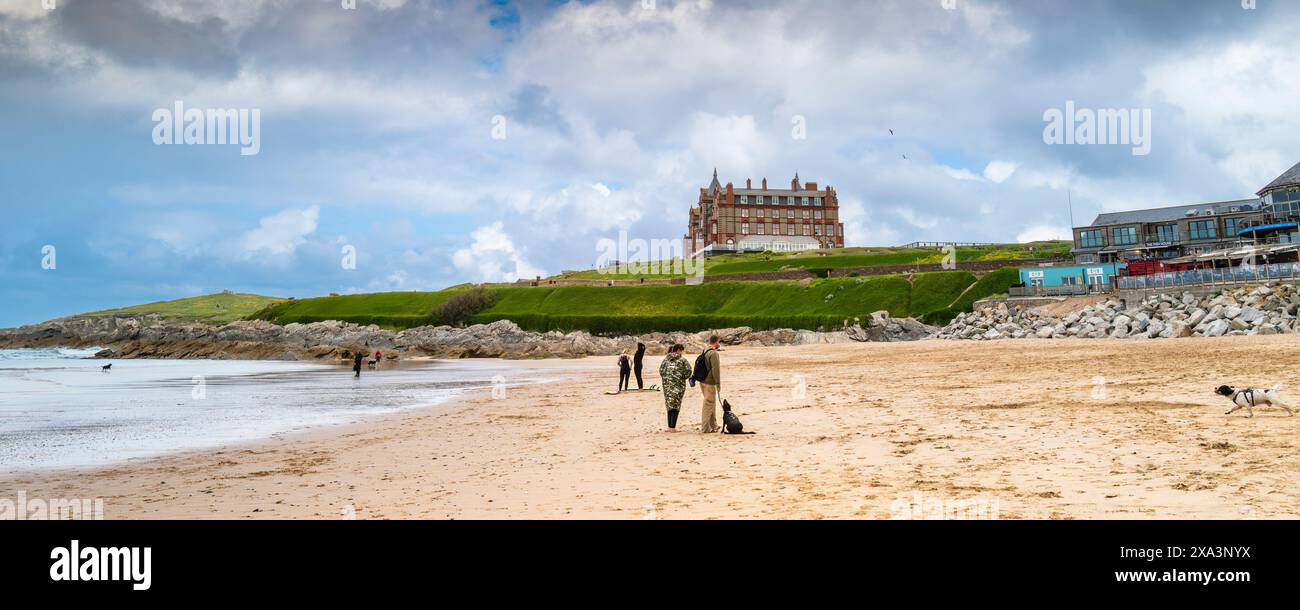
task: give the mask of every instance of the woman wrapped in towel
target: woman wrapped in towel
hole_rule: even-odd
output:
[[[671,347],[660,368],[660,373],[664,398],[667,410],[668,427],[667,432],[677,432],[676,424],[681,406],[681,402],[687,386],[687,382],[693,372],[692,367],[681,354],[684,350],[684,345],[676,344]]]

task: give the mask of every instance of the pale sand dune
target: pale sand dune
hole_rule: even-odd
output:
[[[664,434],[662,397],[654,393],[604,397],[617,378],[608,358],[590,359],[577,382],[511,389],[502,401],[480,394],[451,407],[434,408],[277,438],[258,445],[148,460],[90,472],[9,475],[0,482],[0,497],[103,497],[108,518],[341,518],[353,513],[359,518],[891,518],[891,502],[915,498],[997,500],[1001,518],[1294,518],[1300,515],[1299,420],[1272,408],[1257,409],[1255,418],[1224,417],[1228,401],[1211,393],[1220,383],[1300,388],[1300,337],[1285,336],[1139,341],[1092,340],[912,343],[728,349],[724,355],[724,386],[754,436]],[[691,389],[681,418],[686,429],[699,424],[699,390]],[[806,377],[806,396],[795,398],[796,374]],[[659,358],[650,358],[649,383],[656,383]]]

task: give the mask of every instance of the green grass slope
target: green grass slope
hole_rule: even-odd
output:
[[[429,324],[432,311],[464,287],[460,286],[435,292],[394,292],[331,296],[281,301],[254,313],[248,317],[271,321],[278,324],[303,323],[331,320],[346,321],[364,325],[373,324],[388,328],[407,328]]]
[[[931,311],[921,316],[924,322],[934,325],[946,325],[959,314],[971,311],[974,303],[979,300],[1001,294],[1008,293],[1011,286],[1019,282],[1019,269],[1011,267],[1007,267],[987,274],[972,286],[954,302],[948,307]]]
[[[922,317],[951,305],[971,284],[978,284],[970,271],[917,274],[912,283],[904,276],[821,279],[804,286],[796,282],[712,282],[699,285],[493,287],[497,300],[493,307],[470,318],[476,324],[508,319],[531,331],[584,330],[600,334],[704,330],[745,325],[760,329],[783,328],[809,329],[839,327],[845,320],[864,319],[873,311],[886,310],[894,316]],[[432,323],[432,310],[456,293],[459,288],[435,292],[382,293],[294,300],[275,303],[253,316],[282,324],[334,320],[396,328],[407,328]]]
[[[172,320],[201,322],[221,324],[245,318],[266,307],[283,300],[279,298],[248,294],[233,294],[222,293],[216,294],[165,301],[88,313],[83,316],[142,316],[152,314],[157,314]]]

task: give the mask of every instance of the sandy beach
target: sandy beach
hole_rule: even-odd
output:
[[[1280,336],[1166,340],[1075,340],[867,344],[726,349],[723,358],[723,389],[754,436],[698,435],[700,391],[689,388],[679,434],[666,434],[662,398],[657,392],[604,396],[617,380],[611,357],[557,364],[567,382],[509,388],[502,397],[475,391],[454,404],[382,416],[354,424],[281,435],[255,444],[141,460],[94,470],[5,473],[0,481],[0,497],[102,498],[108,519],[177,518],[434,518],[611,518],[816,518],[887,519],[899,516],[900,501],[979,502],[1003,519],[1268,519],[1300,516],[1297,441],[1300,420],[1272,407],[1226,417],[1227,400],[1212,393],[1218,384],[1290,388],[1300,398],[1300,336]],[[648,358],[647,383],[657,383],[658,357]]]

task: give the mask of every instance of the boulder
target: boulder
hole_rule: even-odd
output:
[[[1209,337],[1215,337],[1222,336],[1227,332],[1230,327],[1229,321],[1219,319],[1209,324],[1209,325],[1204,331],[1204,336]]]

